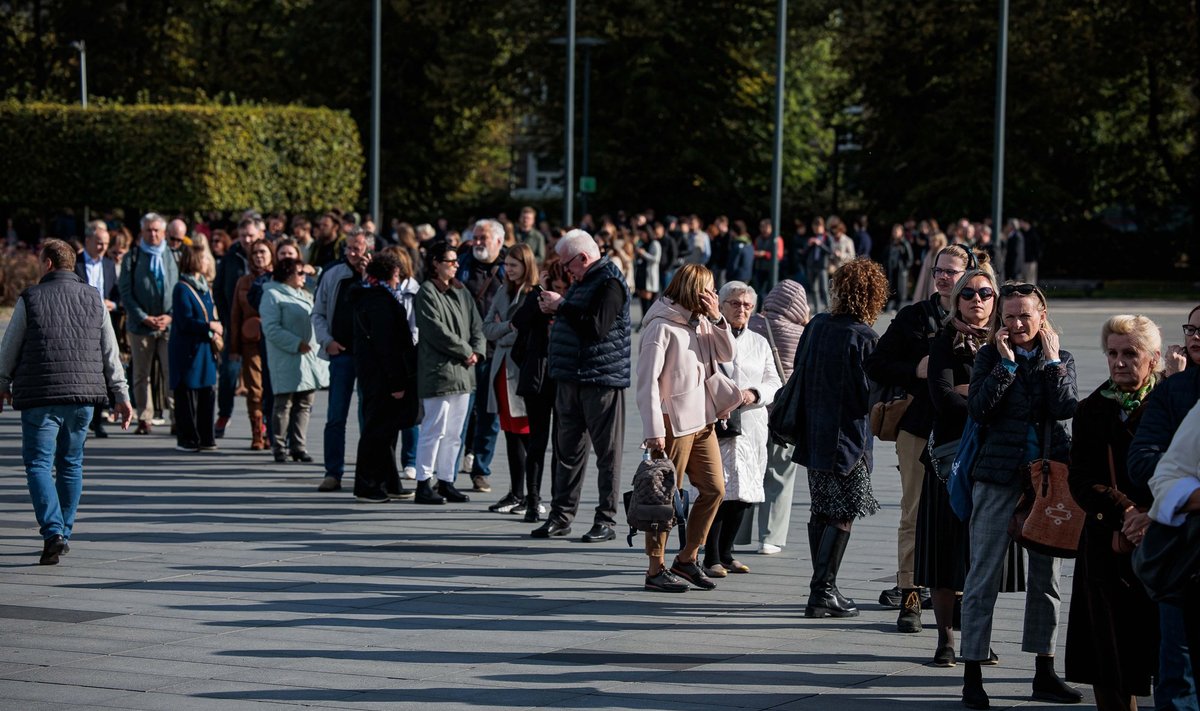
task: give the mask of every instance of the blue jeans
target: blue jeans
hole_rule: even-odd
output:
[[[473,412],[474,422],[472,445],[470,449],[474,456],[474,462],[470,475],[487,477],[491,475],[490,466],[495,450],[500,427],[498,414],[488,412],[489,391],[492,385],[489,377],[491,360],[485,360],[476,364],[476,375],[477,387],[476,392],[471,394],[471,403],[468,408]],[[470,414],[463,427],[462,438],[466,439],[471,420]]]
[[[415,467],[417,463],[417,450],[420,432],[420,425],[415,425],[412,427],[401,430],[401,467]]]
[[[32,408],[21,411],[22,433],[22,456],[27,476],[27,483],[42,538],[47,540],[56,535],[70,538],[82,489],[82,466],[84,445],[94,409],[93,405],[57,405]]]
[[[1198,705],[1191,661],[1186,635],[1183,609],[1173,605],[1160,604],[1160,641],[1158,682],[1153,690],[1154,708],[1158,711],[1198,711]]]
[[[325,474],[341,480],[345,467],[345,434],[351,400],[356,384],[354,357],[347,352],[331,357],[329,365],[330,380],[328,400],[327,419],[324,429],[324,440],[323,445]],[[358,415],[360,432],[362,427],[361,397]]]
[[[235,392],[239,381],[241,365],[241,361],[230,361],[228,349],[223,354],[223,359],[218,365],[217,417],[231,418],[234,408]]]

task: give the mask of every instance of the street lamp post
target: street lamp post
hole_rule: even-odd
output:
[[[576,21],[576,0],[568,0],[567,15],[566,51],[567,55],[566,73],[565,123],[564,169],[563,193],[564,197],[564,228],[573,224],[574,168],[574,109],[575,75]]]
[[[80,71],[81,77],[80,81],[81,89],[81,105],[85,110],[88,105],[87,78],[86,57],[86,47],[84,39],[70,43],[80,54]]]
[[[381,120],[381,37],[382,11],[381,0],[373,0],[372,85],[370,162],[369,211],[378,231],[382,229],[382,215],[380,209],[380,142]]]
[[[993,238],[995,242],[998,258],[995,266],[997,273],[1004,277],[1004,251],[1006,246],[1003,242],[1002,232],[1004,172],[1007,57],[1009,0],[999,0],[999,30],[997,55],[996,102],[994,151],[993,192],[992,214],[993,218]]]
[[[772,177],[772,223],[773,227],[772,242],[770,246],[771,276],[770,282],[773,287],[779,280],[779,262],[774,235],[782,235],[781,213],[782,191],[784,111],[785,91],[785,66],[786,48],[787,0],[778,0],[777,31],[777,58],[775,108],[774,149]]]

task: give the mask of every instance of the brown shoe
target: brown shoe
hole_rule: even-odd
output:
[[[145,420],[139,420],[134,434],[141,435],[150,435],[152,432],[152,427],[149,421]]]

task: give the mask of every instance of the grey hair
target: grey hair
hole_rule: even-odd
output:
[[[757,304],[758,295],[754,288],[744,282],[735,280],[725,283],[719,291],[718,295],[719,301],[723,303],[728,299],[748,293],[752,296]]]
[[[347,241],[358,237],[362,237],[366,244],[367,251],[373,251],[376,246],[376,238],[374,233],[368,232],[361,229],[361,228],[355,227],[346,237]]]
[[[140,227],[144,230],[151,224],[157,222],[162,224],[165,230],[166,221],[162,216],[154,212],[148,212],[140,219]]]
[[[98,231],[102,230],[108,232],[107,224],[102,220],[92,220],[87,223],[85,230],[85,237],[89,238],[94,236]]]
[[[416,226],[414,230],[419,239],[423,237],[427,238],[434,236],[436,233],[435,229],[428,223],[423,223]]]
[[[580,254],[586,254],[593,260],[600,258],[599,246],[587,231],[580,229],[573,229],[565,234],[556,244],[555,249],[559,257],[564,261],[572,259]]]
[[[473,228],[473,235],[477,237],[482,229],[486,231],[490,237],[502,243],[505,236],[505,231],[503,226],[497,220],[491,219],[483,219],[477,221]]]

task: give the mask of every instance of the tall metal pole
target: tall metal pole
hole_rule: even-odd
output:
[[[1002,233],[1005,145],[1006,88],[1009,0],[999,0],[999,30],[997,58],[996,99],[992,213],[993,219],[993,237],[999,259],[994,267],[1003,280],[1005,245],[1002,238]]]
[[[584,46],[583,112],[581,176],[589,176],[589,139],[590,117],[590,63],[591,44],[587,42]],[[587,193],[580,190],[581,215],[587,214],[588,209],[587,205],[588,197]]]
[[[564,227],[573,224],[574,170],[574,110],[575,74],[576,16],[576,0],[568,0],[567,11],[567,35],[566,48],[567,56],[566,79],[565,117],[564,180],[563,184],[564,202]]]
[[[382,228],[382,217],[380,207],[380,141],[381,119],[381,46],[382,0],[373,0],[373,46],[371,124],[369,211],[378,231]]]
[[[81,87],[81,104],[85,110],[88,106],[87,73],[86,60],[86,48],[84,40],[79,40],[77,45],[80,55]]]
[[[778,0],[777,37],[776,105],[775,110],[774,151],[772,175],[772,219],[773,233],[770,247],[771,273],[771,283],[773,287],[779,280],[779,261],[774,237],[782,234],[781,216],[782,204],[783,140],[784,121],[786,37],[787,33],[787,0]]]

